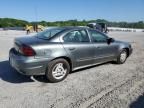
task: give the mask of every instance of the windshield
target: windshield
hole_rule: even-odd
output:
[[[49,39],[58,33],[64,30],[64,28],[52,28],[50,29],[44,30],[44,31],[39,33],[35,35],[37,38],[44,39]]]

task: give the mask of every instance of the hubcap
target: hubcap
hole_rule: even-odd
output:
[[[65,67],[63,63],[58,63],[53,67],[52,72],[52,74],[55,79],[61,79],[66,75],[67,71],[66,65]]]
[[[120,56],[121,63],[122,62],[124,62],[125,61],[127,57],[127,53],[124,51],[123,51]]]

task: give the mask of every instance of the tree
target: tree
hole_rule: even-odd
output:
[[[85,26],[89,23],[95,22],[96,23],[105,23],[110,27],[116,27],[131,28],[143,28],[144,30],[144,23],[143,21],[135,22],[111,22],[103,19],[91,20],[85,21],[87,20],[78,21],[77,19],[64,21],[46,22],[48,21],[32,22],[30,22],[22,20],[9,18],[0,18],[0,27],[25,27],[25,25],[30,24],[30,25],[34,23],[35,23],[45,26]]]

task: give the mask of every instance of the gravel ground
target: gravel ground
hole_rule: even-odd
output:
[[[8,53],[9,49],[13,46],[13,41],[14,37],[19,37],[26,34],[25,32],[17,31],[0,31],[0,90],[0,108],[80,108],[95,108],[93,107],[100,108],[144,108],[144,33],[136,32],[132,33],[116,32],[109,33],[110,36],[120,40],[127,41],[131,43],[134,49],[133,53],[128,59],[125,64],[118,65],[111,63],[107,63],[89,68],[84,69],[71,73],[64,81],[57,83],[49,83],[44,76],[34,77],[28,77],[21,75],[14,70],[9,66],[8,59]]]

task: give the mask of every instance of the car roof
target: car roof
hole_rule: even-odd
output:
[[[90,28],[86,26],[65,26],[63,27],[54,27],[52,28],[59,29],[69,30],[78,29],[87,29],[96,30],[91,28]]]
[[[98,32],[101,32],[97,30],[96,29],[85,26],[71,26],[69,27],[62,27],[63,28],[66,30],[70,30],[81,29],[94,30]],[[61,28],[61,27],[60,27],[60,28]]]
[[[60,36],[62,32],[62,34],[65,33],[67,31],[76,30],[80,30],[85,29],[90,30],[94,30],[98,32],[100,32],[98,30],[91,28],[90,28],[86,26],[65,26],[61,27],[52,27],[52,29],[63,29],[61,33],[60,31]],[[50,40],[54,40],[58,38],[59,38],[59,33],[57,34],[51,38],[50,39]]]

